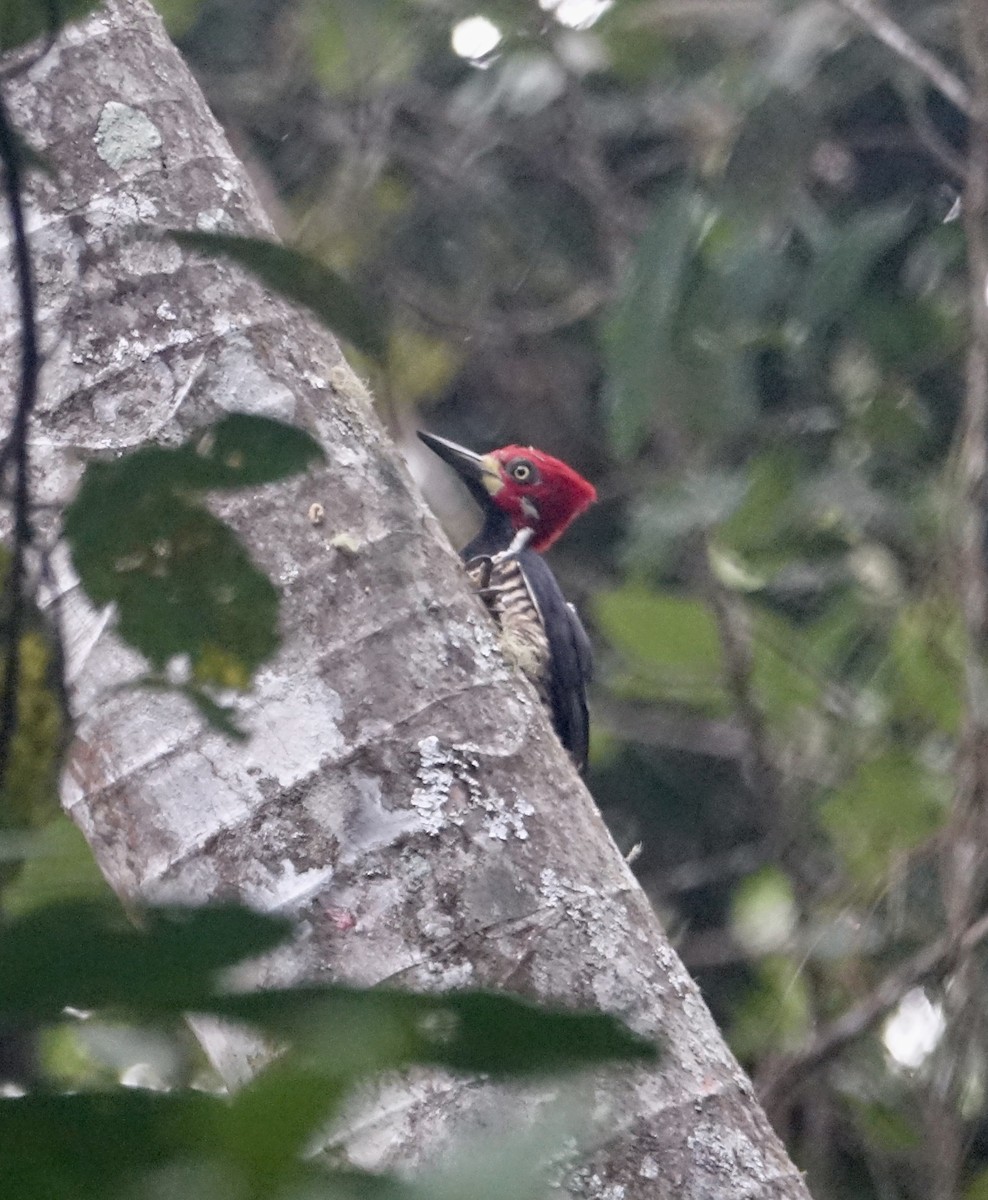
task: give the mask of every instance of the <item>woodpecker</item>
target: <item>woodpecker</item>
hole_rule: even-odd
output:
[[[566,464],[534,448],[509,445],[482,456],[436,435],[419,432],[418,437],[457,472],[484,513],[480,531],[461,551],[467,572],[500,630],[505,655],[532,681],[550,714],[557,734],[581,773],[586,769],[589,729],[585,687],[593,672],[590,641],[573,606],[567,603],[552,572],[541,555],[596,498],[596,488]]]

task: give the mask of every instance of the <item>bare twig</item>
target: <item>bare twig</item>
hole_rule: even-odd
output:
[[[942,890],[949,934],[957,938],[979,911],[988,874],[988,859],[984,849],[988,825],[988,674],[983,652],[988,638],[988,572],[985,557],[986,520],[985,508],[988,497],[988,309],[985,292],[988,275],[988,67],[982,57],[988,50],[988,25],[979,0],[964,0],[960,7],[964,41],[967,46],[974,83],[966,174],[962,205],[967,251],[970,336],[958,458],[960,523],[957,568],[966,640],[964,725],[957,753],[955,795],[942,866]],[[965,989],[959,986],[953,990],[952,1005]]]
[[[927,151],[960,186],[963,182],[967,172],[967,165],[963,156],[953,148],[938,130],[927,112],[922,98],[913,94],[907,94],[903,96],[909,121],[920,143]]]
[[[4,628],[2,632],[4,669],[0,699],[0,788],[5,780],[13,738],[17,727],[17,701],[20,671],[20,641],[26,613],[25,582],[25,554],[33,534],[30,512],[28,426],[36,398],[40,361],[37,338],[33,273],[23,211],[21,153],[4,98],[0,95],[0,157],[5,169],[4,188],[13,234],[13,258],[19,298],[21,334],[20,377],[16,404],[9,437],[2,456],[13,466],[13,544],[7,576],[4,582],[3,609]]]
[[[739,721],[745,732],[745,745],[741,756],[746,781],[761,804],[771,811],[772,825],[777,822],[784,808],[777,786],[779,774],[773,761],[765,718],[752,687],[753,659],[752,639],[745,612],[732,598],[708,566],[706,570],[706,598],[714,614],[724,658],[727,686],[735,707]]]
[[[673,867],[660,869],[642,880],[651,896],[668,896],[719,882],[734,876],[750,874],[772,859],[772,848],[766,841],[739,845],[721,853],[680,863]]]
[[[965,705],[962,733],[956,756],[956,776],[952,812],[945,834],[939,881],[950,942],[957,947],[950,966],[950,986],[943,990],[947,1032],[928,1087],[929,1131],[935,1139],[935,1172],[931,1181],[933,1200],[945,1200],[958,1194],[964,1168],[965,1146],[963,1099],[970,1056],[980,1053],[982,1038],[981,974],[962,933],[983,917],[988,873],[988,680],[984,654],[988,636],[988,574],[985,557],[988,480],[988,230],[988,23],[983,0],[958,0],[961,39],[972,78],[962,210],[967,250],[969,337],[964,400],[960,425],[959,484],[960,533],[957,564],[966,642],[964,659]]]
[[[924,947],[889,975],[865,997],[828,1025],[822,1028],[803,1050],[776,1065],[760,1084],[759,1089],[764,1104],[769,1109],[806,1076],[832,1058],[842,1049],[874,1028],[897,1006],[907,993],[924,982],[947,975],[961,956],[967,956],[988,937],[988,915],[984,915],[956,940],[948,934]]]
[[[734,721],[681,713],[672,708],[666,709],[654,704],[639,704],[606,696],[597,699],[594,708],[595,723],[615,736],[662,750],[682,751],[714,759],[735,760],[743,755],[747,741],[745,731]]]
[[[939,58],[916,41],[907,31],[874,4],[872,0],[836,0],[837,4],[862,22],[878,40],[915,68],[961,111],[970,114],[972,110],[971,96],[964,82],[947,67]]]

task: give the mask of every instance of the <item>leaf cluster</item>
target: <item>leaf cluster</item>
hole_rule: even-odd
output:
[[[5,923],[0,942],[0,1030],[71,1027],[108,1019],[168,1026],[190,1012],[244,1024],[269,1040],[271,1064],[235,1095],[186,1088],[161,1092],[116,1087],[68,1093],[38,1085],[28,1095],[0,1098],[0,1148],[4,1163],[5,1194],[25,1200],[52,1194],[79,1200],[171,1189],[182,1178],[202,1196],[352,1196],[425,1197],[428,1188],[303,1160],[303,1154],[359,1084],[379,1073],[426,1065],[506,1079],[583,1069],[604,1063],[655,1061],[655,1047],[611,1017],[543,1010],[506,996],[478,992],[430,996],[338,985],[241,992],[224,983],[230,967],[280,946],[291,929],[287,921],[235,907],[149,909],[127,915],[109,901],[80,900],[49,904]],[[472,1195],[447,1182],[449,1197]]]

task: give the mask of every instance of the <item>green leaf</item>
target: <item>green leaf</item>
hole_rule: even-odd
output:
[[[379,363],[385,356],[385,342],[380,323],[349,283],[321,263],[292,249],[265,240],[218,233],[172,230],[168,233],[179,245],[211,257],[226,257],[246,268],[268,287],[308,310],[333,332],[351,342],[355,348]]]
[[[424,996],[386,989],[359,989],[340,985],[323,988],[304,988],[217,997],[206,1011],[253,1024],[280,1035],[295,1034],[300,1062],[332,1079],[348,1072],[402,1067],[414,1064],[436,1066],[456,1071],[514,1077],[572,1070],[609,1062],[654,1062],[658,1056],[655,1043],[632,1032],[620,1020],[605,1014],[550,1010],[507,995],[475,991]]]
[[[788,1049],[795,1050],[803,1045],[812,1028],[812,1005],[807,972],[786,955],[770,957],[748,968],[755,973],[755,983],[748,991],[735,1013],[729,1035],[731,1047],[741,1058],[757,1060],[768,1053],[778,1053]]]
[[[672,351],[671,326],[679,307],[685,273],[706,209],[695,189],[689,184],[679,184],[663,196],[638,247],[619,302],[607,326],[604,345],[610,397],[610,441],[618,457],[630,458],[640,449],[648,434],[652,418],[662,400],[664,366]]]
[[[963,705],[963,632],[958,612],[943,603],[928,601],[907,607],[899,613],[890,638],[890,651],[895,671],[894,708],[900,718],[923,719],[935,728],[954,735],[960,728]]]
[[[190,30],[199,16],[203,5],[203,0],[154,0],[155,6],[165,23],[171,38],[176,39],[182,37]]]
[[[662,481],[647,494],[633,513],[630,529],[622,550],[622,559],[630,573],[663,570],[681,547],[684,539],[699,532],[706,532],[729,517],[743,500],[746,490],[746,481],[740,473],[710,469]]]
[[[214,997],[202,1011],[258,1026],[292,1048],[236,1096],[225,1129],[241,1165],[255,1182],[269,1183],[305,1146],[315,1130],[325,1125],[356,1083],[377,1072],[422,1065],[502,1077],[542,1075],[610,1063],[656,1061],[655,1042],[637,1036],[619,1021],[607,1015],[551,1011],[512,997],[481,992],[417,995],[386,989],[360,989],[337,985]]]
[[[227,489],[271,483],[302,472],[315,463],[324,461],[325,456],[319,444],[303,430],[275,420],[243,413],[233,413],[200,432],[191,442],[174,451],[165,451],[174,463],[174,480],[176,486],[206,489]]]
[[[20,844],[23,864],[15,879],[3,889],[3,911],[8,916],[16,916],[49,903],[71,899],[110,899],[109,888],[96,863],[91,850],[78,826],[65,813],[60,815]],[[0,862],[6,861],[8,850],[16,855],[18,843],[7,835],[0,835]]]
[[[278,648],[276,588],[255,566],[235,534],[196,500],[197,490],[263,485],[304,469],[323,454],[314,440],[300,430],[266,418],[235,414],[198,433],[192,441],[174,450],[151,445],[117,461],[90,463],[75,499],[66,511],[65,533],[82,585],[95,605],[116,604],[120,633],[160,671],[176,656],[188,656],[197,705],[202,685],[244,689],[254,670]],[[205,716],[216,719],[220,714],[204,708]]]
[[[0,1098],[0,1153],[4,1166],[4,1200],[32,1200],[57,1196],[61,1200],[93,1200],[118,1194],[123,1186],[144,1173],[194,1155],[198,1159],[213,1140],[211,1131],[223,1116],[224,1101],[200,1094],[162,1095],[130,1089],[104,1093],[68,1095],[30,1095],[14,1099]]]
[[[745,219],[784,212],[793,193],[802,185],[809,160],[819,141],[820,125],[818,118],[795,92],[774,89],[747,115],[736,139],[725,172],[725,185],[729,196]]]
[[[0,942],[0,1013],[6,1019],[55,1020],[66,1006],[81,1008],[115,1007],[133,1010],[140,1014],[181,1013],[207,1001],[213,991],[216,972],[279,945],[291,931],[290,922],[232,906],[150,909],[140,915],[141,927],[135,928],[117,904],[91,901],[67,901],[38,908],[4,925]]]
[[[863,886],[881,890],[890,859],[919,845],[940,828],[948,811],[949,781],[932,776],[916,758],[903,749],[894,748],[860,766],[848,783],[826,800],[821,809],[821,820],[845,858],[849,869]]]
[[[803,730],[808,711],[820,707],[823,689],[822,672],[814,661],[812,641],[782,617],[765,611],[755,613],[754,623],[752,683],[761,708],[774,721],[797,718]]]
[[[721,648],[716,623],[706,606],[701,602],[632,585],[597,596],[594,607],[595,620],[610,643],[625,656],[630,670],[659,696],[704,706],[723,702]]]
[[[794,316],[802,326],[813,334],[811,341],[816,344],[834,322],[846,317],[857,301],[867,279],[880,259],[902,239],[914,220],[912,208],[900,204],[877,207],[860,211],[840,226],[825,226],[818,240],[812,268],[805,274],[806,284],[794,307]]]
[[[734,937],[743,948],[753,956],[782,951],[790,944],[799,920],[799,913],[791,881],[779,868],[766,867],[745,879],[737,887],[733,897],[731,926]]]
[[[964,1189],[962,1196],[962,1200],[988,1200],[988,1169],[984,1169],[977,1172]]]
[[[253,562],[232,531],[206,509],[167,491],[147,491],[126,508],[121,501],[132,492],[130,481],[120,478],[119,464],[94,464],[87,472],[84,484],[66,519],[66,531],[82,586],[96,605],[117,604],[119,634],[142,652],[159,671],[175,656],[189,654],[195,680],[221,687],[246,688],[253,671],[277,649],[277,590]]]
[[[45,35],[52,36],[66,23],[83,18],[102,4],[102,0],[0,0],[0,52],[6,52],[27,42]]]
[[[799,465],[795,456],[784,451],[769,451],[755,458],[748,466],[748,487],[743,500],[718,528],[717,540],[746,556],[757,556],[760,566],[768,556],[779,566],[789,555],[781,552],[778,544],[785,532],[790,529],[800,507],[794,495],[799,478]]]

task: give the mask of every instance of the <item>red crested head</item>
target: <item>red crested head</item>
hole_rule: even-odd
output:
[[[476,499],[483,505],[497,508],[508,516],[515,531],[532,530],[531,549],[543,551],[554,543],[572,521],[597,499],[596,488],[565,463],[535,448],[512,445],[481,455],[433,434],[419,432],[418,437],[456,470]]]
[[[542,552],[554,543],[574,519],[587,509],[598,498],[595,487],[565,463],[537,449],[512,445],[495,450],[485,457],[497,464],[498,487],[493,477],[484,480],[494,504],[508,514],[516,531],[527,528],[533,530],[532,549]]]

